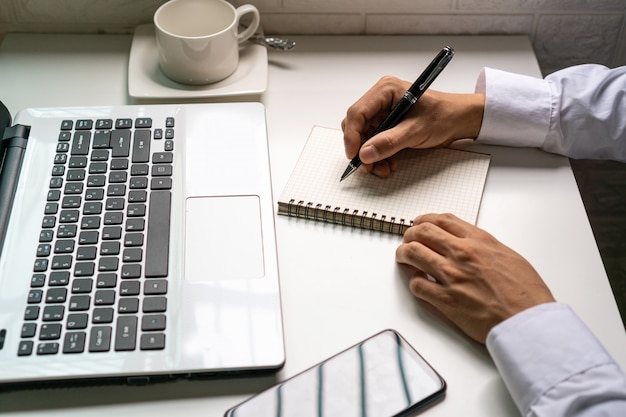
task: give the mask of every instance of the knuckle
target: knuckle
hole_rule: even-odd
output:
[[[398,82],[398,78],[395,77],[390,75],[384,75],[379,79],[378,84],[385,85],[394,85]]]

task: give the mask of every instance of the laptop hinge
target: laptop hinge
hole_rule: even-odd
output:
[[[0,257],[3,246],[15,194],[27,143],[31,127],[19,124],[11,127],[5,127],[0,146]]]

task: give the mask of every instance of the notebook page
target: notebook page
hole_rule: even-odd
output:
[[[312,131],[291,176],[279,199],[279,214],[287,214],[285,208],[290,202],[313,207],[320,205],[359,216],[371,217],[374,213],[379,220],[383,214],[388,220],[392,217],[407,224],[420,214],[450,212],[475,225],[490,161],[490,155],[446,148],[423,150],[404,150],[398,156],[398,169],[387,178],[383,179],[359,170],[342,182],[338,180],[349,162],[344,155],[342,131],[316,126]]]

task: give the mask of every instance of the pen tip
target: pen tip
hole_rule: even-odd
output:
[[[340,182],[347,178],[348,177],[358,168],[351,164],[350,163],[342,175],[340,179]]]

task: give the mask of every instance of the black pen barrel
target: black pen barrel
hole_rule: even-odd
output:
[[[29,127],[18,125],[13,127],[5,129],[3,141],[3,155],[0,155],[0,190],[0,251],[2,249],[8,226],[10,214],[12,207],[26,147],[29,131]]]

